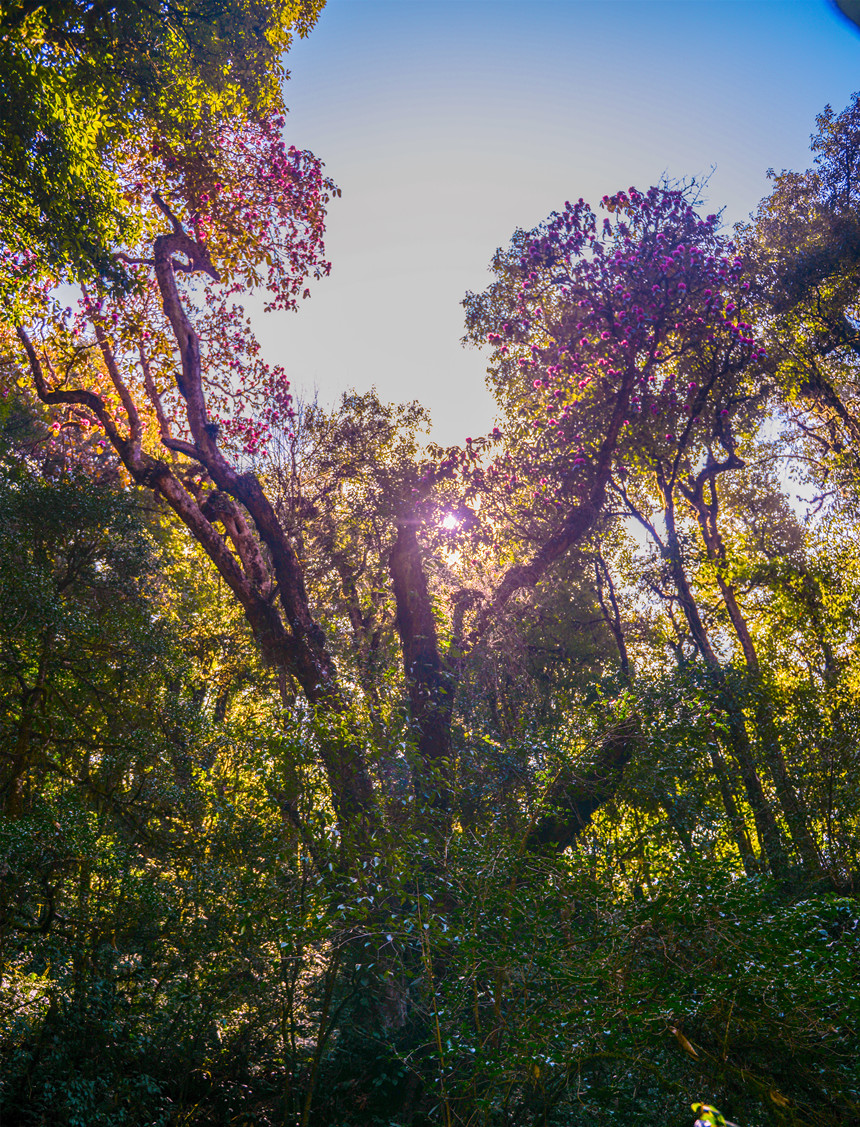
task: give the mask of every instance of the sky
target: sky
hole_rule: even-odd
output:
[[[603,194],[671,179],[706,178],[707,211],[723,209],[727,227],[747,218],[768,190],[767,169],[806,168],[815,117],[828,103],[840,111],[860,87],[860,35],[824,0],[337,0],[329,0],[315,29],[287,56],[287,142],[316,152],[343,193],[330,207],[326,244],[333,269],[296,313],[255,314],[255,326],[268,358],[284,365],[298,395],[332,405],[344,391],[375,389],[384,401],[421,401],[432,413],[434,440],[447,446],[492,428],[495,408],[485,383],[486,360],[480,350],[462,347],[464,294],[489,284],[488,262],[518,227],[532,228],[572,197],[598,204]]]

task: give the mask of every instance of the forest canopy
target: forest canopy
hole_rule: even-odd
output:
[[[323,0],[110,0],[34,3],[29,0],[3,1],[0,13],[0,236],[9,248],[33,252],[53,268],[121,283],[125,276],[115,254],[118,243],[134,236],[136,219],[128,194],[137,178],[136,164],[143,161],[150,175],[162,165],[195,181],[199,192],[217,190],[221,134],[225,127],[283,113],[281,60],[294,34],[306,35],[319,14]]]
[[[467,341],[484,349],[498,413],[493,429],[446,450],[426,442],[426,412],[359,387],[333,406],[293,399],[285,369],[265,361],[241,302],[260,290],[271,308],[294,309],[326,273],[325,208],[338,191],[316,156],[286,143],[278,83],[284,46],[312,25],[318,5],[124,4],[3,8],[3,157],[0,406],[0,1119],[23,1124],[605,1125],[705,1124],[847,1126],[859,1115],[860,811],[857,794],[860,267],[860,100],[818,116],[810,170],[778,172],[752,220],[729,234],[689,189],[667,183],[569,203],[495,253],[489,287],[464,299]]]

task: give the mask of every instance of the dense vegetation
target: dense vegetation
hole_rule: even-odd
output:
[[[857,791],[860,426],[860,100],[819,117],[811,170],[774,175],[772,192],[732,242],[689,193],[667,185],[605,197],[599,217],[580,199],[496,253],[491,287],[465,299],[468,339],[487,348],[499,413],[492,433],[446,451],[425,444],[420,405],[388,405],[360,389],[332,408],[292,401],[284,372],[263,362],[238,300],[254,287],[289,308],[327,268],[322,240],[330,185],[313,155],[285,147],[270,78],[278,54],[234,55],[203,38],[187,91],[209,89],[199,129],[180,152],[90,138],[117,202],[84,240],[52,242],[45,232],[69,229],[69,194],[46,200],[25,176],[14,180],[24,210],[4,216],[0,512],[0,1123],[92,1127],[168,1125],[690,1125],[692,1102],[714,1103],[742,1127],[851,1125],[860,1115],[856,1030],[860,1021],[860,802]],[[43,51],[69,52],[68,83],[110,68],[109,4],[64,48],[76,9],[50,23],[43,8],[3,17],[16,28],[39,17]],[[154,73],[131,68],[109,85],[140,109],[110,121],[141,139],[181,130],[185,103],[152,100]],[[273,47],[310,23],[317,5],[271,7]],[[146,59],[175,58],[170,38],[147,48]],[[241,6],[216,5],[227,29]],[[175,33],[196,25],[178,4]],[[145,7],[116,8],[148,27]]]

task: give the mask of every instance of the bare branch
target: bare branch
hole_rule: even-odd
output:
[[[183,225],[163,198],[157,191],[154,191],[151,198],[156,205],[168,219],[171,223],[174,234],[184,235],[185,233]]]

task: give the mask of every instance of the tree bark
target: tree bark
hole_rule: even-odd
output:
[[[454,700],[455,677],[441,657],[435,622],[414,521],[402,521],[398,527],[398,534],[389,562],[396,604],[396,625],[400,638],[404,669],[409,689],[410,714],[420,760],[420,777],[416,779],[417,798],[446,815],[451,809],[451,724]]]

